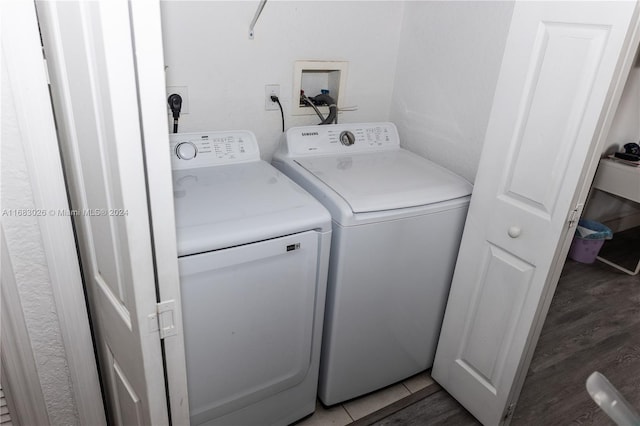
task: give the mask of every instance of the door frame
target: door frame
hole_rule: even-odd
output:
[[[3,340],[13,342],[9,345],[3,345],[0,351],[0,376],[12,419],[16,424],[31,425],[44,425],[49,423],[49,418],[29,336],[26,326],[19,294],[15,280],[15,275],[4,235],[4,231],[0,226],[0,250],[2,267],[0,304],[1,322],[1,331]]]
[[[3,88],[13,92],[18,124],[22,135],[26,161],[32,187],[35,208],[47,214],[38,216],[38,221],[62,338],[80,424],[105,425],[106,421],[83,289],[73,230],[70,217],[60,213],[69,209],[50,97],[45,62],[43,57],[35,5],[31,0],[3,2],[2,37],[2,50],[10,80],[10,88]],[[14,401],[21,397],[13,393]]]
[[[632,21],[627,42],[623,49],[623,53],[618,61],[616,77],[609,91],[603,112],[600,118],[596,134],[591,144],[586,164],[583,168],[579,184],[571,204],[577,208],[577,215],[581,216],[606,142],[626,83],[636,59],[640,58],[640,8],[636,8],[635,15]],[[542,301],[538,306],[532,331],[528,339],[525,354],[520,361],[520,365],[510,394],[507,400],[507,407],[512,403],[516,406],[528,372],[534,353],[563,269],[565,264],[575,228],[571,226],[563,230],[562,242],[557,248],[550,274],[545,285]],[[509,425],[514,416],[510,416],[504,424]],[[635,1],[640,5],[640,0]]]

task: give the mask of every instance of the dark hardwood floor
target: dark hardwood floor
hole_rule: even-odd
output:
[[[630,276],[599,262],[589,265],[567,260],[546,320],[520,397],[511,424],[516,425],[614,425],[591,399],[585,389],[585,380],[594,371],[601,371],[634,407],[640,410],[640,276]],[[359,425],[479,425],[477,421],[449,395],[437,385],[432,385],[412,400],[398,403],[358,421]],[[607,243],[604,250],[613,255],[628,257],[627,263],[635,265],[640,254],[640,227],[616,235],[615,242]]]
[[[585,390],[585,380],[594,371],[601,371],[633,406],[640,408],[640,277],[627,275],[598,261],[590,266],[569,260],[566,264],[542,332],[521,394],[512,421],[513,425],[546,424],[607,425],[614,424],[594,403]],[[626,232],[616,234],[615,241],[607,242],[602,252],[629,258],[636,262],[640,253],[640,229],[635,228]]]

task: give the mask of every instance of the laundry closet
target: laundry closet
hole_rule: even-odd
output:
[[[278,111],[267,111],[251,92],[261,93],[262,86],[277,85],[285,113],[286,128],[316,123],[317,117],[309,110],[305,116],[297,114],[296,60],[346,63],[342,78],[346,85],[340,88],[339,123],[352,123],[388,120],[397,125],[401,143],[406,148],[425,157],[474,182],[480,161],[514,7],[513,2],[436,2],[316,3],[268,3],[256,22],[253,39],[246,38],[246,29],[237,23],[251,14],[254,4],[164,4],[162,10],[167,86],[187,86],[192,80],[202,89],[188,95],[215,117],[225,117],[221,126],[250,127],[258,134],[262,156],[268,159],[281,139]],[[638,117],[638,66],[632,69],[604,148],[608,152],[620,150],[623,143],[640,140]],[[599,201],[603,196],[596,194],[591,198],[588,215],[606,203],[609,216],[596,212],[596,219],[610,219],[612,215],[637,215],[637,204],[617,200],[614,213],[611,202]],[[211,124],[211,118],[193,110],[191,100],[189,113],[182,118],[185,129],[199,130]],[[308,38],[308,22],[324,16],[332,29],[319,37]],[[533,162],[556,156],[561,159],[569,154],[549,143],[547,152],[530,153]],[[576,67],[574,75],[560,83],[568,85],[581,74]],[[559,27],[550,29],[550,35],[560,34],[566,29]],[[576,56],[573,62],[588,65],[587,59]],[[186,32],[180,24],[185,21],[194,23]],[[232,83],[245,78],[249,83],[237,87]],[[518,305],[520,300],[514,295],[508,302]],[[526,270],[530,267],[523,263],[514,268]],[[532,176],[544,176],[544,168]],[[580,88],[571,96],[580,97]],[[221,95],[219,87],[226,87]]]
[[[53,98],[59,121],[62,150],[71,184],[71,200],[81,208],[111,200],[135,213],[108,221],[99,217],[78,219],[79,241],[96,331],[109,408],[118,419],[166,425],[168,412],[175,423],[189,418],[180,295],[174,224],[169,139],[174,124],[166,97],[180,92],[183,104],[178,121],[178,132],[252,131],[262,160],[270,162],[282,139],[282,128],[314,125],[319,120],[310,108],[300,112],[300,89],[314,77],[332,79],[339,70],[338,123],[393,122],[397,128],[401,146],[479,185],[478,199],[487,200],[500,188],[494,222],[467,221],[461,256],[470,273],[488,280],[480,285],[458,266],[435,364],[443,373],[437,378],[460,401],[483,422],[503,419],[519,390],[517,361],[526,357],[527,341],[536,341],[535,324],[542,322],[562,265],[555,253],[566,253],[569,232],[565,212],[581,213],[588,188],[584,182],[595,174],[594,145],[610,150],[619,141],[640,139],[640,73],[631,64],[638,46],[638,7],[631,2],[600,22],[596,8],[579,13],[571,24],[551,23],[538,33],[532,29],[538,21],[571,17],[570,9],[553,10],[550,16],[537,5],[530,11],[511,2],[376,2],[271,1],[257,14],[258,2],[118,2],[116,6],[60,4],[39,4],[45,49],[51,69]],[[550,132],[535,145],[535,123],[546,125],[545,105],[556,88],[567,113],[544,128]],[[528,165],[528,159],[538,163],[557,154],[557,171],[567,171],[570,183]],[[574,163],[571,142],[554,154],[552,140],[580,140],[585,148]],[[556,64],[565,65],[581,75],[574,87],[570,74],[559,72],[563,86],[554,87]],[[495,304],[502,296],[505,305],[522,306],[525,320]],[[515,145],[500,146],[492,140],[506,140],[510,131],[523,139]],[[553,229],[543,243],[528,244],[530,236]],[[473,218],[492,216],[491,209],[478,203]],[[491,284],[492,278],[508,276],[515,284],[509,292],[505,283]],[[268,107],[269,96],[276,92],[283,112]],[[518,208],[532,214],[528,223],[520,223]],[[540,302],[526,299],[532,282]],[[514,22],[527,30],[527,36],[519,37]],[[622,211],[637,215],[634,205],[625,205]],[[480,330],[498,322],[488,337]],[[608,138],[598,133],[604,127],[611,127]],[[82,143],[97,139],[96,150]],[[307,63],[307,76],[296,64]],[[539,85],[531,84],[530,74],[539,78]],[[539,261],[534,249],[546,253]],[[599,201],[593,196],[589,212]],[[88,168],[101,172],[90,176]]]
[[[414,47],[404,45],[403,38],[414,38],[415,27],[405,30],[406,6],[400,3],[260,3],[248,30],[236,24],[252,10],[252,3],[191,2],[161,4],[168,98],[179,94],[185,107],[171,124],[178,157],[184,157],[179,148],[199,149],[207,156],[207,147],[194,138],[206,131],[246,128],[256,133],[261,156],[269,162],[274,151],[273,165],[320,200],[334,217],[324,322],[315,324],[314,330],[324,330],[317,397],[326,405],[334,405],[389,386],[431,367],[472,186],[465,180],[410,152],[394,150],[396,146],[414,142],[414,149],[433,139],[433,153],[459,142],[446,133],[449,122],[437,124],[440,107],[427,112],[433,102],[444,104],[439,97],[447,95],[430,79],[416,91],[402,83],[416,79],[403,73]],[[196,358],[193,329],[191,286],[189,275],[181,278],[189,392],[192,423],[207,419],[199,377],[206,377],[189,361]],[[338,113],[334,120],[320,118],[300,100],[322,94],[336,101]],[[329,16],[333,30],[316,39],[303,36],[314,16]],[[495,63],[475,75],[476,79],[491,78],[486,95],[493,91],[501,53],[499,44],[492,52]],[[187,230],[184,220],[185,197],[176,198],[179,248]],[[386,123],[393,114],[403,131],[428,128],[429,134],[399,139],[394,123]],[[492,5],[477,15],[509,17],[510,5]],[[242,370],[239,354],[226,360],[229,371]],[[486,38],[504,39],[508,19]],[[467,35],[481,31],[480,22],[470,20]],[[279,109],[271,108],[266,95],[277,95]],[[462,165],[470,168],[474,149],[463,149],[469,153]],[[174,191],[186,189],[182,178],[174,181]],[[202,188],[216,198],[218,193],[211,184]],[[319,120],[339,124],[315,129]],[[312,178],[295,169],[297,163],[313,174]],[[238,306],[239,316],[253,317],[254,309],[245,312]],[[448,11],[458,21],[465,9]],[[300,154],[288,167],[284,156]],[[238,387],[236,395],[230,394],[231,402],[245,391]],[[218,216],[217,211],[203,211],[204,216]],[[206,297],[227,298],[215,291]],[[212,418],[212,422],[223,422],[230,417]],[[469,106],[465,98],[465,108],[479,108],[478,102]],[[218,337],[211,344],[213,350],[222,340]],[[471,92],[475,81],[465,78]],[[478,123],[463,123],[464,131]],[[266,352],[262,362],[271,365],[269,357]],[[339,135],[341,145],[330,142]],[[458,88],[460,99],[468,97]],[[281,405],[278,411],[292,410]],[[270,416],[259,420],[270,423]]]

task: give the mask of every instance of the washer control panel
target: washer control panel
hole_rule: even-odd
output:
[[[286,133],[286,145],[289,155],[297,156],[362,152],[395,149],[399,148],[399,137],[394,123],[362,123],[356,124],[322,125],[291,128]]]
[[[258,144],[255,135],[249,131],[221,131],[219,132],[203,132],[170,134],[170,144],[172,168],[173,170],[194,168],[260,160]]]

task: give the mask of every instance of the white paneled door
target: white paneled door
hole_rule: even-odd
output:
[[[112,0],[85,2],[37,2],[38,12],[51,80],[51,90],[69,186],[73,217],[76,226],[86,289],[110,423],[116,425],[188,425],[188,404],[181,318],[176,243],[164,93],[164,82],[159,5],[157,0]]]
[[[432,374],[441,385],[485,425],[495,425],[508,422],[520,389],[558,278],[558,263],[564,259],[573,233],[573,219],[579,218],[586,193],[583,187],[593,174],[604,132],[609,125],[638,43],[638,1],[596,2],[517,2],[515,7],[480,163]]]

